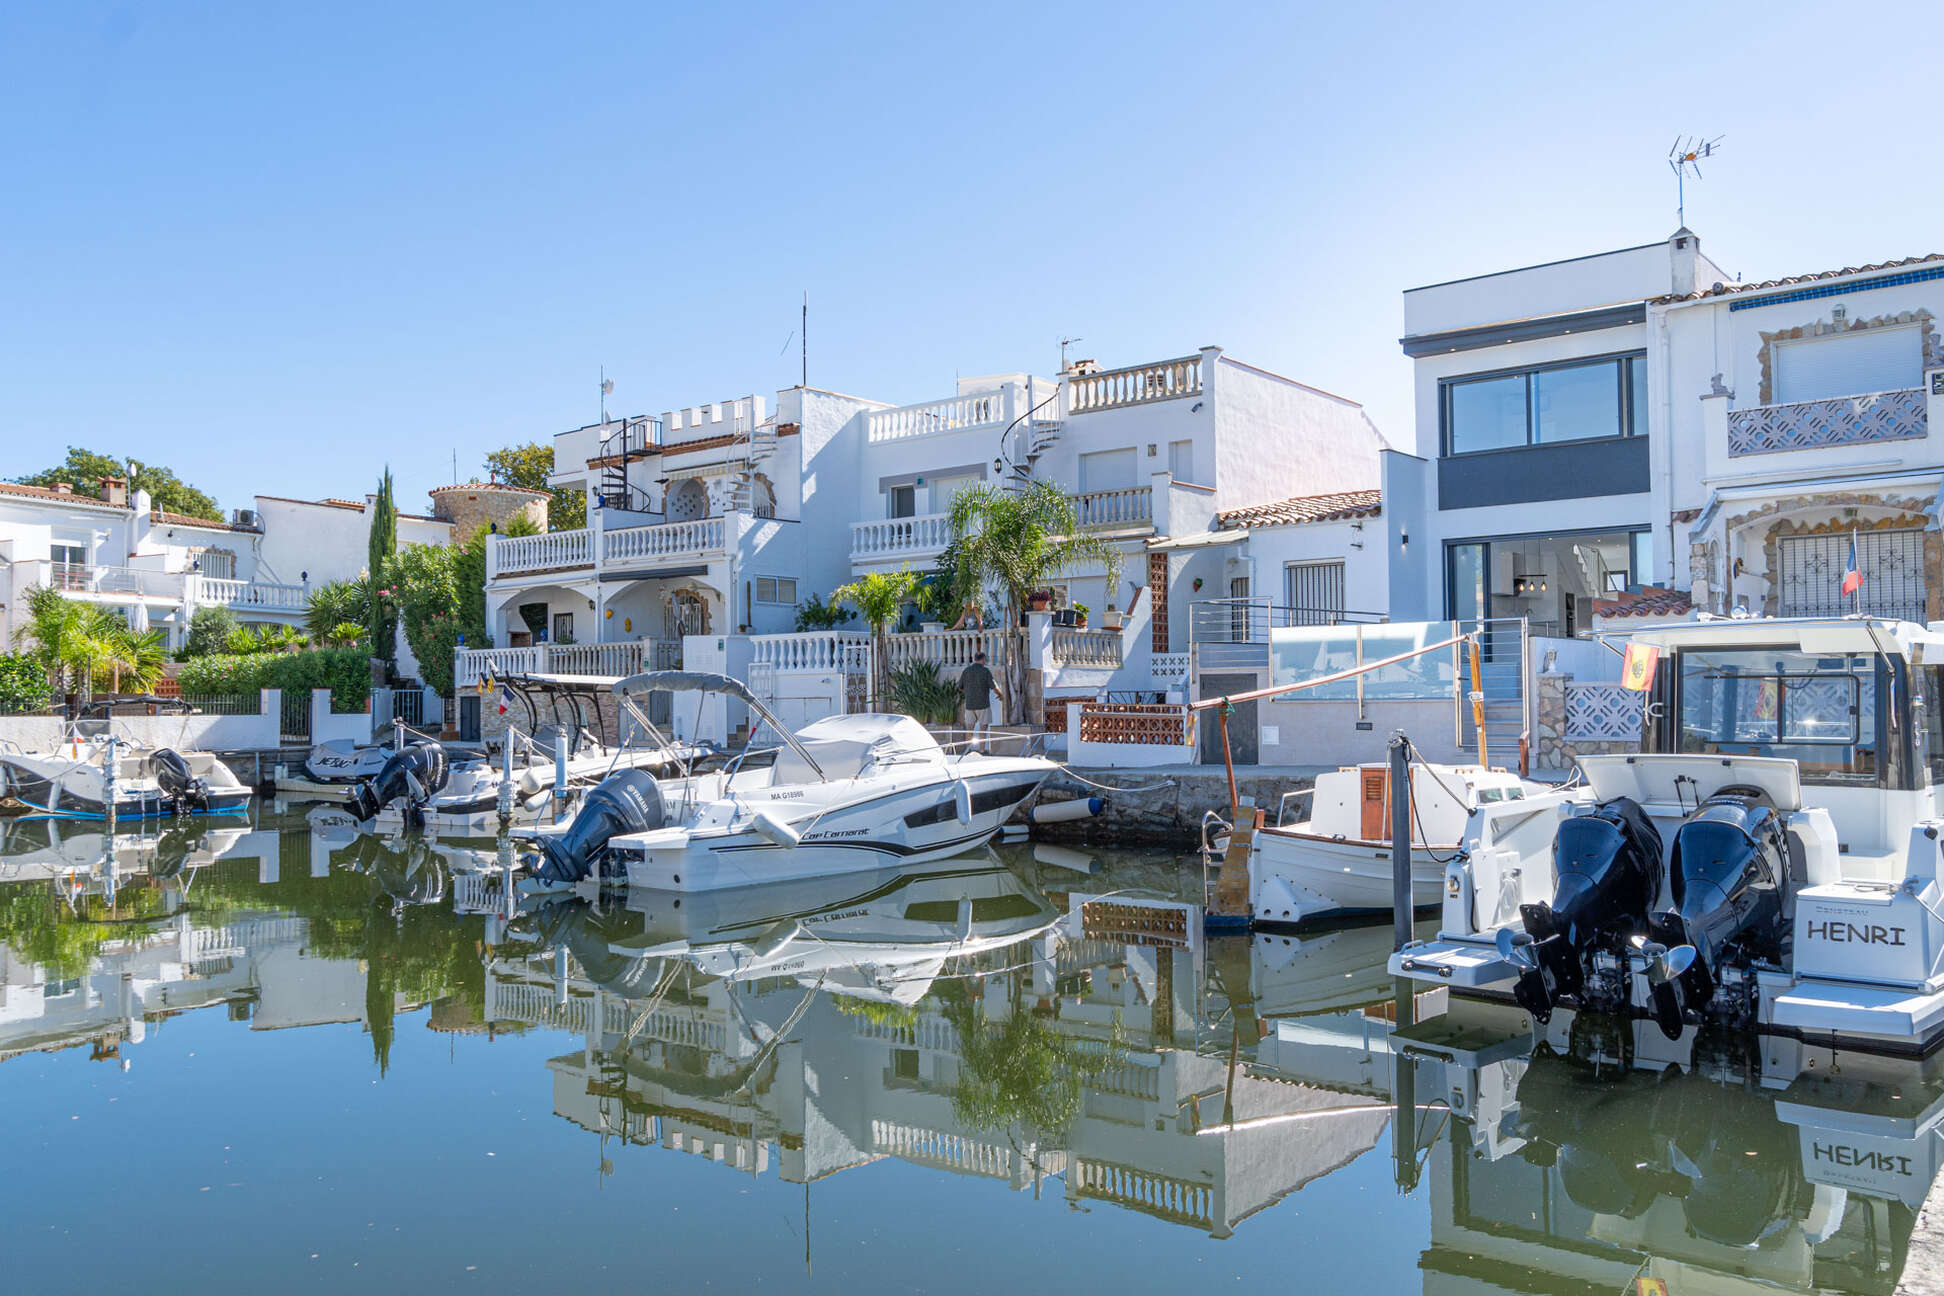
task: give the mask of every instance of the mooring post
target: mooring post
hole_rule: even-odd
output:
[[[497,798],[497,815],[499,827],[502,835],[508,830],[512,818],[514,794],[513,761],[513,731],[508,728],[502,754],[502,779]]]
[[[1392,736],[1389,747],[1390,763],[1389,777],[1391,852],[1394,935],[1394,950],[1402,949],[1412,938],[1414,913],[1411,872],[1411,795],[1410,772],[1411,746],[1408,738],[1399,731]]]
[[[555,734],[555,780],[553,792],[555,809],[554,818],[557,824],[564,816],[569,793],[568,784],[568,737],[563,730]]]

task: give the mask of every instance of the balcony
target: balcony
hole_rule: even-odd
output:
[[[651,565],[661,561],[718,557],[727,552],[729,517],[720,516],[605,530],[581,529],[549,532],[531,536],[494,536],[489,549],[489,579],[572,571],[596,567],[596,535],[601,567]]]
[[[1203,392],[1203,355],[1197,355],[1144,365],[1070,376],[1066,412],[1075,415],[1199,395]]]
[[[308,591],[304,586],[213,578],[191,573],[186,578],[185,593],[192,603],[222,605],[237,610],[300,612],[306,608]]]
[[[1024,411],[1016,409],[1012,391],[1005,389],[957,396],[946,399],[873,412],[866,417],[867,442],[876,443],[977,428],[1003,427]]]
[[[1924,438],[1927,434],[1927,400],[1925,390],[1919,387],[1832,399],[1763,406],[1727,412],[1728,455],[1736,457]]]
[[[303,586],[208,577],[196,572],[170,572],[153,569],[47,562],[39,563],[38,581],[69,594],[115,601],[136,599],[190,605],[212,604],[246,610],[304,611],[309,590]]]
[[[646,639],[633,641],[574,644],[539,645],[490,649],[456,649],[454,657],[455,682],[462,687],[475,684],[482,675],[554,674],[623,677],[649,670],[680,669],[682,662],[682,641],[669,639]]]
[[[1152,487],[1142,486],[1069,495],[1068,499],[1075,511],[1081,529],[1112,529],[1136,527],[1149,528],[1154,521]]]
[[[40,582],[67,593],[110,596],[115,595],[179,601],[184,594],[184,573],[122,567],[46,562],[41,564]]]
[[[929,514],[909,517],[861,522],[852,524],[851,562],[856,563],[893,563],[929,561],[941,553],[952,537],[949,516],[945,514]]]

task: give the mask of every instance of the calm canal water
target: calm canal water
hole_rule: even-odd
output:
[[[122,834],[109,857],[99,826],[0,820],[0,1204],[8,1291],[753,1289],[968,1292],[1054,1283],[1096,1290],[1214,1290],[1240,1282],[1325,1292],[1634,1292],[1636,1278],[1665,1279],[1668,1292],[1892,1291],[1903,1269],[1913,1213],[1937,1168],[1944,1081],[1939,1065],[1798,1054],[1758,1058],[1734,1042],[1710,1042],[1671,1068],[1633,1057],[1620,1029],[1584,1021],[1547,1044],[1479,1028],[1395,1050],[1388,925],[1205,940],[1193,908],[1200,872],[1163,859],[1017,848],[905,874],[859,876],[732,895],[553,902],[517,913],[498,885],[496,843],[359,837],[331,814],[263,809],[251,820]]]

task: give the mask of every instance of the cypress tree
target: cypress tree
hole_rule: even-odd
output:
[[[395,602],[389,591],[393,575],[393,560],[397,547],[397,514],[394,501],[392,475],[387,465],[383,474],[373,507],[368,537],[368,574],[371,592],[368,608],[368,628],[374,657],[390,664],[395,658],[394,626]]]

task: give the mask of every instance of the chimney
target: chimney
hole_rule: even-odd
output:
[[[1671,262],[1671,291],[1674,296],[1686,296],[1705,286],[1696,283],[1699,257],[1699,238],[1683,225],[1668,240]]]
[[[127,506],[127,478],[104,475],[100,482],[100,498],[105,502],[114,506],[123,507]]]
[[[56,481],[51,488],[60,494],[69,495],[73,494],[73,483],[62,481]]]

